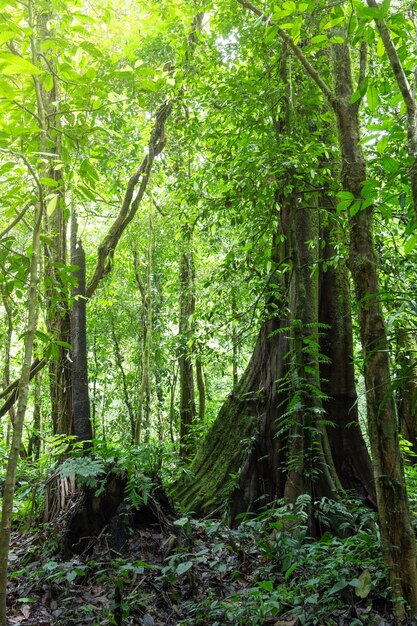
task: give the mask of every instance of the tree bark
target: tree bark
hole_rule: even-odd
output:
[[[54,58],[49,58],[45,63],[45,57],[53,57],[45,47],[51,35],[46,25],[51,18],[51,11],[43,11],[35,18],[31,1],[29,7],[29,25],[35,30],[31,40],[33,64],[42,66],[53,75],[53,86],[47,92],[38,77],[34,76],[37,110],[40,129],[39,149],[41,154],[49,156],[39,169],[40,175],[55,181],[54,194],[49,203],[52,209],[44,213],[45,229],[51,243],[45,245],[45,296],[47,304],[46,326],[53,342],[53,355],[49,362],[51,411],[54,434],[72,434],[72,415],[71,366],[68,356],[71,330],[70,313],[68,305],[69,287],[64,284],[59,270],[67,264],[67,220],[65,212],[65,196],[62,170],[55,167],[61,160],[61,150],[60,135],[56,129],[60,121],[58,105],[59,95],[54,69],[55,65]],[[51,187],[44,186],[44,197],[49,197]],[[37,49],[42,47],[42,53]]]
[[[73,303],[71,315],[72,397],[72,406],[73,410],[72,419],[74,434],[80,442],[84,443],[84,449],[91,447],[93,435],[91,422],[88,380],[87,337],[87,319],[85,289],[86,285],[86,259],[81,240],[77,240],[77,230],[75,214],[73,215],[71,250],[71,264],[78,267],[74,274],[78,284],[72,291]]]
[[[134,408],[130,399],[130,390],[129,390],[125,371],[123,365],[123,359],[118,338],[116,332],[114,320],[112,318],[111,325],[111,331],[113,343],[114,355],[117,368],[119,369],[122,381],[123,397],[124,401],[129,417],[131,436],[131,443],[134,443],[136,421]]]
[[[142,298],[141,317],[142,332],[140,349],[141,371],[141,376],[138,395],[138,400],[135,431],[135,444],[140,445],[143,432],[145,440],[149,440],[150,430],[151,390],[151,363],[150,359],[151,355],[152,335],[152,277],[153,255],[153,236],[152,213],[150,208],[149,217],[148,242],[146,258],[145,278],[143,281],[140,275],[140,270],[137,253],[134,254],[135,277]]]
[[[320,377],[319,360],[318,256],[319,224],[318,206],[311,197],[308,208],[303,208],[303,199],[295,194],[287,200],[290,225],[290,256],[292,268],[290,283],[290,309],[291,327],[290,402],[287,410],[289,425],[289,447],[288,470],[284,493],[284,498],[294,504],[300,495],[307,494],[316,499],[324,496],[336,500],[340,498],[342,489],[329,449],[326,429],[321,423],[324,418]],[[317,536],[319,530],[316,526],[316,521],[312,511],[309,519],[310,531]]]
[[[190,458],[192,451],[192,445],[189,439],[190,429],[196,416],[195,394],[194,387],[194,373],[191,343],[193,339],[193,327],[192,316],[195,311],[195,288],[194,284],[195,274],[190,227],[184,227],[183,246],[180,261],[180,301],[179,324],[179,373],[180,405],[179,409],[180,419],[180,454],[184,460]]]
[[[195,364],[196,372],[196,378],[198,393],[198,420],[201,424],[204,420],[205,416],[205,402],[206,398],[205,391],[205,386],[204,373],[202,361],[201,356],[197,356]]]
[[[417,343],[415,335],[410,330],[402,329],[398,332],[397,339],[397,344],[396,359],[399,370],[397,376],[397,405],[398,413],[399,431],[406,441],[410,442],[412,451],[416,456],[405,454],[408,463],[413,464],[417,464]]]
[[[333,425],[327,431],[335,469],[345,490],[353,493],[370,506],[376,506],[375,488],[370,457],[360,428],[353,356],[353,349],[351,299],[348,269],[344,260],[334,262],[336,251],[332,242],[338,238],[339,228],[334,220],[335,204],[330,198],[321,196],[321,205],[327,212],[327,225],[322,228],[322,239],[325,243],[320,266],[319,313],[320,323],[329,327],[321,330],[320,351],[325,358],[320,365],[321,388],[324,394],[323,406],[326,417]],[[322,269],[326,262],[326,270]]]
[[[34,392],[34,405],[32,431],[28,446],[28,456],[37,462],[39,459],[41,447],[41,397],[41,374],[35,377]]]

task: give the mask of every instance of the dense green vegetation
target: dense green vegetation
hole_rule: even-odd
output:
[[[280,2],[156,0],[148,3],[69,0],[0,1],[0,365],[2,376],[0,415],[0,626],[15,624],[306,625],[414,624],[417,617],[417,562],[415,518],[417,514],[417,306],[415,301],[417,257],[417,103],[415,95],[417,56],[417,8],[412,0],[376,0]]]

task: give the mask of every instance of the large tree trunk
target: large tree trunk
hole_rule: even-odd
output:
[[[294,485],[295,474],[290,475],[291,489],[286,468],[289,444],[288,427],[283,416],[288,406],[288,375],[290,366],[286,358],[289,351],[288,329],[290,322],[284,313],[270,318],[260,331],[251,360],[236,387],[226,400],[191,465],[193,476],[191,481],[177,485],[176,494],[186,508],[197,512],[208,513],[218,508],[234,487],[230,497],[232,518],[245,511],[254,510],[262,503],[283,496],[287,484],[287,495],[295,496]],[[334,376],[331,364],[320,364],[320,380],[325,379],[324,390],[329,399],[324,402],[325,418],[334,422],[335,426],[329,429],[330,447],[334,456],[334,470],[329,474],[325,466],[328,460],[333,465],[327,444],[327,434],[320,425],[321,468],[320,478],[311,485],[303,485],[315,496],[336,495],[339,480],[343,487],[370,504],[375,502],[372,474],[369,456],[357,421],[352,354],[352,341],[348,286],[345,269],[339,266],[321,275],[319,296],[320,308],[319,323],[328,324],[332,327],[324,331],[320,344],[324,354],[335,359]],[[314,343],[318,341],[316,323],[309,329],[316,337],[303,337]],[[302,258],[295,262],[306,271],[305,281],[309,282],[309,271]],[[315,303],[310,311],[312,317],[316,317],[317,296],[310,295]],[[310,324],[299,301],[299,314],[303,316],[304,324]],[[287,216],[283,213],[281,218],[284,230],[288,231]],[[280,252],[282,260],[288,256],[288,249]],[[314,383],[319,394],[319,388],[316,374]],[[344,318],[334,317],[344,310]],[[304,215],[300,212],[298,217],[302,220]]]
[[[251,359],[243,375],[233,391],[228,395],[217,418],[197,452],[191,466],[193,477],[191,481],[177,486],[176,495],[185,507],[196,512],[210,513],[219,508],[228,496],[232,485],[237,481],[242,465],[246,465],[249,454],[253,446],[258,449],[257,433],[261,427],[264,436],[258,438],[262,443],[270,446],[272,455],[274,451],[273,439],[267,431],[279,415],[278,382],[284,375],[284,357],[288,349],[286,333],[277,331],[287,325],[275,318],[265,323],[261,330]],[[237,496],[233,509],[234,514],[242,510],[253,507],[260,490],[273,498],[278,489],[280,479],[279,460],[275,459],[275,471],[268,478],[268,486],[259,484],[263,479],[262,462],[254,468],[249,484],[243,485],[243,493]],[[265,420],[265,415],[271,415],[271,419]],[[253,451],[252,456],[260,457]]]
[[[318,258],[319,224],[319,212],[311,197],[308,208],[303,208],[302,199],[295,195],[289,200],[291,277],[290,284],[290,308],[291,324],[290,387],[291,399],[287,410],[289,426],[289,446],[288,471],[284,493],[285,500],[295,503],[299,495],[308,494],[315,499],[325,496],[337,500],[341,494],[341,484],[336,473],[329,448],[326,429],[322,424],[323,417],[322,394],[320,382],[319,357]],[[319,532],[312,514],[309,519],[311,532],[315,533]]]
[[[51,36],[47,26],[52,14],[48,11],[41,12],[35,19],[31,2],[29,6],[30,16],[29,22],[35,33],[32,37],[32,60],[35,65],[40,65],[52,73],[53,81],[52,88],[48,91],[44,88],[43,83],[34,77],[37,106],[37,117],[40,128],[39,150],[42,155],[42,164],[39,169],[40,175],[55,181],[55,196],[50,198],[51,186],[44,186],[43,191],[44,198],[49,198],[48,209],[44,214],[45,228],[51,242],[45,245],[45,297],[47,305],[46,327],[54,343],[54,354],[49,363],[51,410],[54,433],[72,435],[72,415],[71,366],[68,356],[68,348],[71,334],[68,301],[69,290],[62,280],[60,269],[67,264],[67,221],[65,213],[65,202],[64,183],[61,169],[56,169],[56,165],[61,162],[61,136],[57,129],[60,124],[58,87],[54,70],[55,62],[45,45]],[[37,49],[42,47],[42,52]]]
[[[339,261],[337,265],[331,262],[337,254],[330,237],[337,238],[337,228],[333,219],[334,208],[329,198],[321,198],[322,206],[328,210],[328,224],[322,230],[322,239],[325,243],[320,266],[319,315],[320,323],[326,325],[327,329],[321,330],[320,351],[326,358],[321,362],[320,369],[321,387],[325,397],[323,404],[326,417],[334,426],[327,429],[335,469],[344,488],[358,496],[366,503],[372,506],[376,505],[374,481],[371,462],[359,424],[358,409],[358,401],[355,384],[351,308],[351,299],[348,269],[344,261]],[[323,272],[323,263],[327,264]]]

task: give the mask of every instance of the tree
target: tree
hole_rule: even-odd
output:
[[[398,442],[398,431],[388,358],[386,334],[382,307],[378,294],[379,290],[376,259],[372,235],[372,198],[368,198],[366,192],[366,162],[360,143],[360,130],[358,112],[360,97],[355,101],[349,47],[346,41],[346,32],[338,30],[341,42],[334,43],[333,47],[335,92],[331,91],[323,79],[291,37],[283,29],[278,29],[278,35],[288,45],[308,75],[317,85],[326,97],[334,111],[338,126],[339,143],[342,161],[341,183],[343,189],[351,194],[351,207],[349,213],[350,244],[349,263],[355,288],[359,311],[359,319],[362,347],[364,354],[364,372],[367,395],[368,419],[380,526],[386,561],[389,568],[397,621],[405,620],[407,610],[404,605],[404,598],[408,603],[412,615],[417,611],[417,578],[415,542],[410,522],[407,497]],[[365,65],[365,47],[362,45],[359,90],[364,79]],[[248,2],[240,2],[259,15],[263,13]],[[341,8],[340,17],[344,18],[344,12]]]
[[[208,512],[218,507],[233,480],[238,480],[232,498],[232,515],[258,507],[266,496],[270,500],[286,495],[294,502],[300,493],[309,492],[313,497],[328,496],[338,498],[342,487],[352,489],[370,503],[374,502],[370,462],[358,423],[352,356],[352,334],[349,310],[349,291],[345,267],[330,263],[329,273],[317,270],[325,260],[318,256],[319,216],[328,224],[332,223],[334,211],[328,198],[319,198],[314,184],[308,184],[306,193],[296,192],[300,184],[306,185],[304,172],[286,168],[276,170],[281,185],[276,189],[269,209],[271,222],[279,222],[273,235],[271,281],[272,286],[266,307],[266,317],[247,369],[225,403],[191,465],[194,478],[179,485],[176,492],[183,504],[193,510]],[[278,115],[273,111],[273,123],[272,127],[280,144],[286,146],[289,112],[281,105]],[[325,259],[333,258],[329,227],[322,232],[326,237]],[[280,88],[285,92],[286,49],[281,58]],[[333,417],[335,431],[330,437],[323,421]],[[323,329],[323,323],[334,325],[335,316],[340,322],[336,329]],[[335,357],[335,376],[329,376],[332,367],[328,360]],[[341,448],[345,451],[345,464],[338,454]],[[330,438],[338,473],[328,444]],[[323,402],[331,414],[323,416]],[[327,360],[320,356],[320,345],[324,350]],[[348,314],[340,320],[340,310]],[[249,442],[249,452],[241,442]],[[346,444],[351,437],[353,446]],[[312,514],[311,525],[315,524]]]

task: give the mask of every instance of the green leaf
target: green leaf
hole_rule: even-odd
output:
[[[405,254],[409,254],[416,247],[417,241],[417,235],[413,235],[408,238],[404,245],[404,250]]]
[[[180,563],[177,568],[176,571],[177,575],[181,576],[182,575],[188,571],[193,566],[193,562],[191,561],[185,561],[187,562]]]
[[[338,582],[329,590],[328,595],[332,595],[343,589],[349,584],[348,581],[344,580],[341,580]]]
[[[46,211],[48,216],[52,215],[56,208],[58,200],[58,195],[54,195],[49,201],[47,205]]]
[[[11,53],[2,52],[0,55],[0,73],[7,76],[16,75],[33,75],[40,74],[43,72],[29,61]]]
[[[314,44],[326,42],[328,40],[326,35],[316,35],[318,36],[314,36],[311,40],[311,43]]]
[[[402,191],[404,192],[401,192],[398,198],[399,204],[402,210],[403,209],[405,208],[406,200],[406,192]]]
[[[341,191],[336,194],[336,197],[340,199],[341,200],[346,200],[353,201],[355,198],[354,194],[348,191]]]
[[[299,563],[295,563],[289,567],[286,571],[284,576],[285,580],[288,580],[291,575],[299,565]],[[315,374],[315,369],[314,372]]]
[[[379,19],[384,19],[387,15],[389,11],[390,5],[391,0],[382,0],[380,7],[380,12]]]
[[[350,208],[349,211],[350,216],[354,216],[361,210],[362,206],[362,202],[360,200],[356,200]]]
[[[382,154],[385,150],[389,142],[389,136],[387,135],[385,135],[378,141],[377,146],[377,152],[380,154]]]
[[[385,47],[383,42],[381,38],[378,38],[377,45],[377,54],[380,58],[384,55],[385,51]]]
[[[378,90],[375,86],[375,85],[371,83],[371,84],[368,85],[366,96],[369,109],[373,112],[376,110],[378,103],[379,98],[379,94]]]
[[[52,187],[56,187],[60,184],[57,181],[49,177],[41,177],[39,180],[41,184]]]
[[[364,96],[367,90],[368,86],[368,79],[367,76],[360,86],[358,90],[355,91],[352,95],[350,99],[350,104],[353,104],[363,96]]]
[[[12,31],[7,31],[7,30],[0,33],[0,45],[8,41],[14,37],[15,37],[16,33]]]
[[[397,160],[392,157],[386,155],[383,159],[383,166],[388,172],[393,174],[397,173],[400,167],[400,166]]]
[[[76,570],[70,570],[66,575],[66,580],[69,582],[73,582],[77,576],[77,574]]]
[[[323,29],[326,30],[334,27],[343,23],[345,18],[343,17],[345,16],[341,16],[330,20],[329,22],[324,25]]]
[[[269,580],[265,580],[267,581],[259,581],[257,584],[260,588],[266,591],[271,592],[273,591],[274,585],[273,581]]]
[[[362,598],[366,598],[369,594],[372,588],[372,579],[369,570],[364,570],[357,580],[355,579],[349,583],[355,587],[355,593],[358,597]]]

